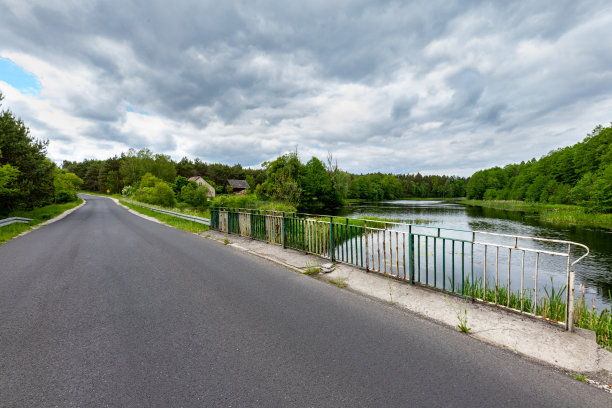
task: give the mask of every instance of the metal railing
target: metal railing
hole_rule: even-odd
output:
[[[143,203],[137,202],[130,200],[125,200],[131,204],[146,208],[156,212],[161,213],[183,219],[206,225],[210,225],[210,220],[205,218],[171,211],[154,207]]]
[[[333,262],[345,263],[398,279],[495,305],[540,318],[547,318],[551,308],[557,308],[554,320],[564,324],[567,330],[573,331],[573,312],[575,272],[573,267],[589,254],[588,246],[568,241],[408,224],[371,220],[352,220],[344,217],[341,222],[334,222],[339,218],[320,215],[239,209],[211,208],[211,228],[224,232],[245,236],[328,258]],[[550,287],[541,281],[550,277]],[[572,258],[578,248],[581,256]],[[558,280],[555,292],[553,279]],[[566,288],[564,300],[560,295]]]
[[[20,217],[9,217],[11,218],[0,219],[0,227],[1,227],[15,223],[28,223],[32,221],[32,219]]]

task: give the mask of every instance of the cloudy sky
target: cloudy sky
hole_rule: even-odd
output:
[[[174,159],[198,157],[205,161],[254,166],[296,148],[303,160],[333,153],[341,168],[353,172],[382,172],[468,175],[478,169],[526,160],[581,140],[598,124],[609,125],[612,119],[612,3],[608,1],[525,1],[521,2],[439,1],[237,1],[102,1],[0,0],[0,89],[5,98],[3,105],[25,121],[35,138],[50,139],[49,156],[55,161],[110,157],[132,147],[171,155]]]

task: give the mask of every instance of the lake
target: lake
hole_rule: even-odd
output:
[[[576,274],[576,288],[583,284],[588,304],[592,302],[599,309],[611,307],[608,291],[612,291],[612,231],[608,230],[575,226],[561,226],[541,221],[535,216],[521,212],[514,212],[471,206],[445,201],[427,201],[397,200],[382,202],[366,202],[344,206],[327,214],[337,216],[343,216],[354,218],[371,216],[388,218],[401,222],[448,228],[490,232],[571,241],[581,243],[590,248],[590,255],[575,266]],[[551,273],[557,285],[562,285],[566,270],[562,265],[554,267]]]

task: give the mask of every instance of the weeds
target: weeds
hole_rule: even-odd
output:
[[[329,279],[328,282],[333,284],[340,288],[345,288],[347,285],[345,281],[345,278],[338,278],[337,280]]]
[[[471,329],[468,325],[467,309],[464,309],[464,312],[462,316],[461,312],[457,313],[457,316],[459,323],[457,326],[460,330],[462,332],[468,334],[471,330]]]
[[[573,378],[577,380],[582,382],[586,382],[586,378],[585,376],[581,374],[576,374],[578,375],[572,375],[572,379]]]
[[[320,268],[318,264],[311,264],[307,262],[306,265],[306,270],[303,272],[302,273],[306,275],[313,276],[318,275],[320,272]]]
[[[227,245],[231,243],[231,241],[229,239],[228,234],[226,234],[223,242],[225,246],[226,245]]]

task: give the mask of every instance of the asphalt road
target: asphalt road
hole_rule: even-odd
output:
[[[0,246],[0,403],[1,407],[97,406],[136,407],[288,407],[293,406],[370,407],[504,407],[612,407],[612,395],[579,382],[563,374],[391,306],[307,277],[209,240],[137,217],[104,198],[89,197],[86,205],[64,219]]]

